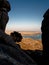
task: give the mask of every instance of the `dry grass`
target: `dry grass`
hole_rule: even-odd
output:
[[[25,50],[42,50],[43,48],[42,49],[42,44],[41,40],[34,40],[30,38],[23,38],[21,42],[17,44],[20,44],[21,48]]]

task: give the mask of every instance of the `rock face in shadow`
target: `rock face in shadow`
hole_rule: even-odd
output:
[[[7,11],[8,13],[11,9],[10,3],[6,0],[0,0],[0,10],[3,10],[4,8],[8,10]]]
[[[0,0],[0,29],[5,32],[6,25],[9,19],[8,14],[8,13],[11,9],[10,4],[7,0]]]
[[[27,54],[33,59],[34,59],[35,62],[36,60],[37,65],[42,65],[42,63],[41,63],[43,51],[41,50],[22,50]]]
[[[12,37],[6,34],[5,31],[6,25],[8,21],[9,17],[8,19],[8,13],[10,10],[10,5],[8,1],[6,0],[0,0],[0,65],[38,65],[36,63],[30,56],[23,52],[25,51],[21,50],[21,48],[17,45],[16,44],[12,38]]]
[[[11,44],[4,44],[3,42],[0,42],[0,65],[2,65],[2,63],[5,65],[7,62],[9,62],[9,65],[11,63],[11,65],[36,65],[35,61],[33,61],[33,59],[31,59],[31,57],[25,53],[24,53],[24,51],[23,51],[18,47],[18,45],[14,44],[12,46]],[[1,60],[4,60],[4,61],[2,61],[2,63],[1,63]],[[4,61],[6,61],[4,62]],[[5,63],[5,64],[4,63]]]
[[[21,33],[15,31],[11,33],[11,35],[14,41],[17,42],[21,42],[22,38],[23,38],[21,34]]]
[[[44,18],[42,22],[41,30],[42,32],[42,38],[43,50],[43,60],[44,64],[47,64],[48,65],[49,61],[48,63],[49,51],[49,9],[48,9],[43,16]]]

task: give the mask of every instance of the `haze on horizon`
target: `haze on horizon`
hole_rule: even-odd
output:
[[[41,25],[43,19],[43,15],[48,8],[49,8],[49,0],[7,0],[10,2],[11,6],[11,11],[9,13],[9,21],[7,25],[6,30],[10,30],[23,31],[40,31]]]

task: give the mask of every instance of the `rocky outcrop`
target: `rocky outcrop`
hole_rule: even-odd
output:
[[[0,65],[37,65],[35,61],[29,56],[25,53],[24,54],[24,50],[23,52],[20,47],[17,45],[16,44],[14,40],[13,40],[11,36],[7,35],[5,32],[6,25],[8,21],[8,13],[10,10],[10,5],[8,1],[6,0],[0,0]]]
[[[41,30],[42,32],[42,38],[43,50],[43,63],[47,65],[49,64],[49,59],[48,61],[49,57],[48,59],[49,55],[49,8],[44,14],[43,16],[44,18],[42,22]]]
[[[23,38],[21,34],[21,33],[14,31],[10,34],[11,36],[15,42],[21,42],[22,38]]]

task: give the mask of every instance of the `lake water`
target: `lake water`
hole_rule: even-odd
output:
[[[27,38],[31,38],[36,40],[40,39],[41,41],[41,34],[37,34],[39,35],[33,35],[29,36],[25,35],[22,37]]]

